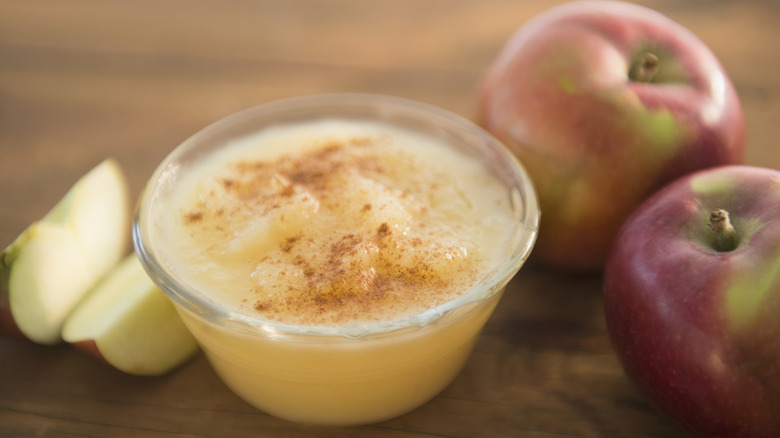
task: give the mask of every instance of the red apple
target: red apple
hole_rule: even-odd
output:
[[[700,437],[780,437],[780,171],[744,166],[724,166],[698,172],[673,182],[643,203],[628,219],[616,238],[604,271],[604,294],[606,318],[613,345],[627,375],[658,409],[676,420]]]
[[[575,270],[601,270],[614,236],[630,212],[662,185],[693,170],[742,162],[744,146],[744,117],[737,94],[720,63],[704,43],[684,27],[657,12],[637,5],[619,2],[587,1],[567,3],[544,12],[524,24],[510,39],[487,72],[479,94],[477,121],[512,149],[532,175],[540,198],[543,220],[533,257],[554,267]]]

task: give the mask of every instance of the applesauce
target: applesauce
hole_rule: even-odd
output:
[[[538,226],[538,209],[533,189],[523,169],[504,147],[469,122],[432,107],[393,98],[359,95],[335,95],[294,99],[260,106],[220,121],[185,142],[163,162],[141,199],[134,231],[138,253],[153,278],[171,298],[221,379],[242,398],[264,411],[292,421],[322,424],[359,424],[391,418],[420,405],[441,391],[459,372],[506,285],[530,252]]]

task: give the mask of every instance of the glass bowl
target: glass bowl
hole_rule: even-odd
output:
[[[454,379],[468,358],[479,335],[507,285],[526,260],[536,240],[540,214],[535,190],[525,170],[507,148],[478,126],[457,115],[426,104],[388,96],[355,94],[334,94],[293,98],[264,104],[240,112],[212,124],[183,142],[159,165],[141,195],[134,220],[133,235],[136,251],[145,269],[173,303],[222,381],[245,401],[268,413],[295,422],[337,425],[351,425],[377,422],[406,413],[434,397]],[[334,327],[306,326],[278,322],[224,308],[190,286],[171,266],[165,258],[155,221],[170,206],[166,199],[188,170],[233,140],[273,126],[317,120],[326,118],[384,123],[446,141],[448,145],[483,163],[502,184],[513,211],[514,219],[503,262],[475,285],[450,301],[410,316],[367,326]]]

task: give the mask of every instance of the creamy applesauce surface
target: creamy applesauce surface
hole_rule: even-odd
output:
[[[336,120],[323,120],[268,128],[232,142],[188,170],[164,201],[169,207],[155,219],[156,238],[164,241],[160,246],[169,269],[188,286],[223,308],[273,321],[306,326],[337,326],[387,321],[424,311],[458,297],[500,265],[507,255],[516,219],[506,188],[476,159],[459,153],[441,139],[377,123]]]

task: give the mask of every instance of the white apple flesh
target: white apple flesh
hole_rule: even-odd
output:
[[[106,160],[79,179],[60,202],[42,219],[32,224],[0,254],[0,330],[2,334],[21,335],[37,343],[50,345],[61,342],[61,328],[66,317],[91,287],[127,253],[130,233],[130,210],[126,180],[115,160]]]
[[[53,344],[60,341],[60,326],[74,305],[92,285],[96,279],[81,256],[81,250],[73,234],[68,228],[45,223],[34,223],[5,253],[3,263],[10,266],[7,285],[9,293],[7,297],[8,307],[15,323],[22,334],[29,339],[42,344]]]
[[[62,334],[65,341],[103,360],[123,372],[136,375],[162,375],[187,362],[198,350],[197,343],[181,320],[171,302],[146,274],[135,254],[129,256],[112,270],[85,298],[65,321]]]

